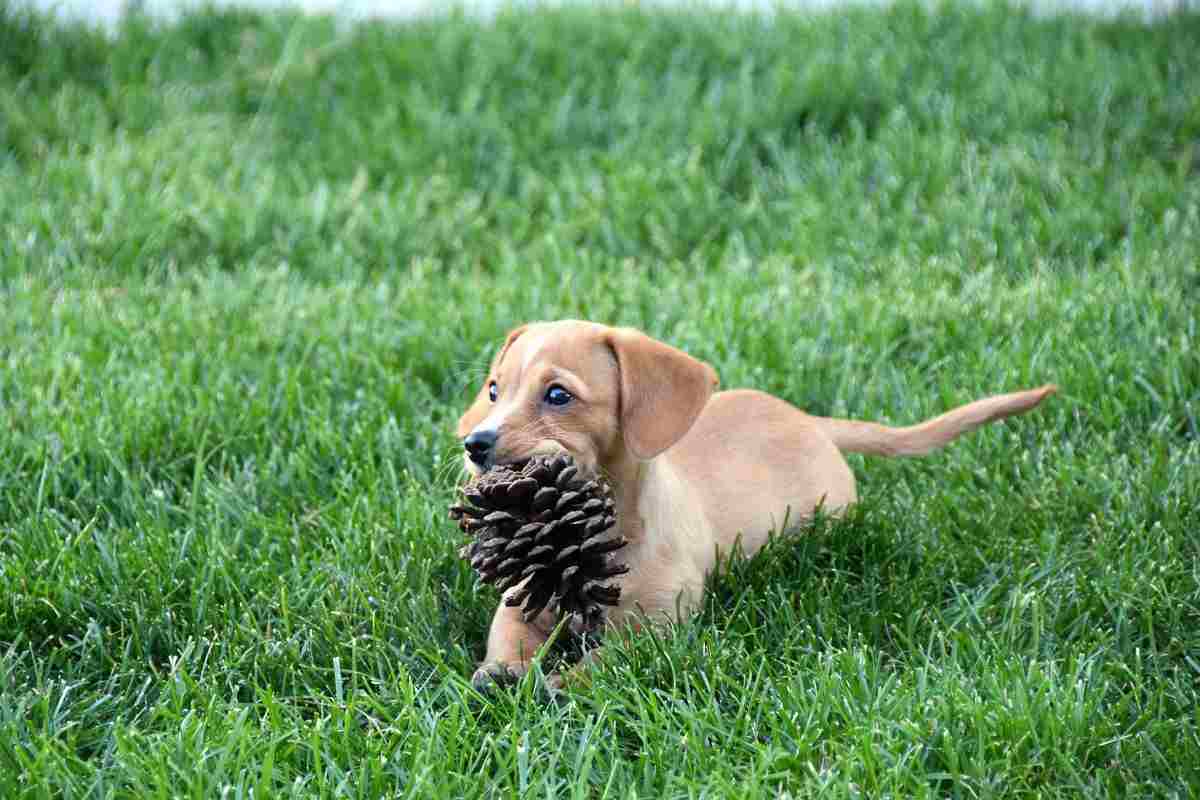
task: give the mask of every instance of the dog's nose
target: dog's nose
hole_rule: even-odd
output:
[[[497,440],[497,434],[495,430],[485,429],[483,430],[475,430],[464,439],[464,446],[470,459],[475,463],[481,465],[487,461]]]

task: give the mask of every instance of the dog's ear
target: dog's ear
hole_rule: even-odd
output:
[[[488,384],[489,380],[485,378],[483,384],[476,395],[475,399],[460,418],[457,424],[456,435],[461,439],[466,436],[490,414],[491,403]],[[488,377],[494,375],[505,355],[515,340],[528,329],[528,325],[523,325],[509,332],[504,344],[494,357],[489,368]]]
[[[681,439],[693,425],[717,386],[718,376],[710,366],[677,349],[632,329],[613,329],[606,335],[606,342],[616,357],[620,379],[620,423],[626,448],[638,459],[648,460],[660,454]]]

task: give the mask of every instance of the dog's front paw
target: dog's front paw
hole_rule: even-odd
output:
[[[516,684],[528,673],[530,668],[528,664],[509,664],[498,662],[490,662],[480,666],[472,676],[472,686],[482,694],[488,695]],[[555,702],[563,700],[563,675],[559,673],[552,673],[539,679],[534,687],[534,697],[542,702]]]
[[[473,687],[478,691],[486,693],[492,690],[513,685],[519,681],[528,670],[527,666],[520,664],[509,664],[501,662],[490,662],[481,665],[474,673],[471,680]]]
[[[561,694],[576,691],[590,690],[592,683],[592,673],[588,663],[582,662],[562,671],[552,673],[546,677],[546,686],[552,693]]]

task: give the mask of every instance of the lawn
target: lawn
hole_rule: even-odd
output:
[[[1191,796],[1200,788],[1200,13],[1179,13],[1158,22],[1036,16],[1009,5],[856,9],[814,16],[576,9],[349,26],[327,18],[205,10],[170,24],[132,18],[109,37],[0,6],[0,797],[952,797]],[[496,597],[455,554],[462,539],[446,516],[461,463],[452,428],[504,331],[522,321],[571,316],[637,326],[714,364],[727,387],[760,387],[817,413],[908,423],[985,394],[1055,381],[1063,391],[1036,413],[987,428],[924,460],[851,459],[863,501],[852,515],[728,564],[696,621],[613,641],[589,685],[547,699],[537,676],[487,698],[469,687]]]

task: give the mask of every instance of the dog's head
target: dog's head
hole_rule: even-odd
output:
[[[534,456],[566,451],[588,472],[628,455],[639,460],[650,460],[676,443],[693,425],[717,385],[717,375],[709,365],[633,329],[611,327],[578,321],[527,324],[510,332],[491,365],[476,398],[458,422],[457,431],[465,446],[467,468],[476,475],[497,464],[520,463]]]

